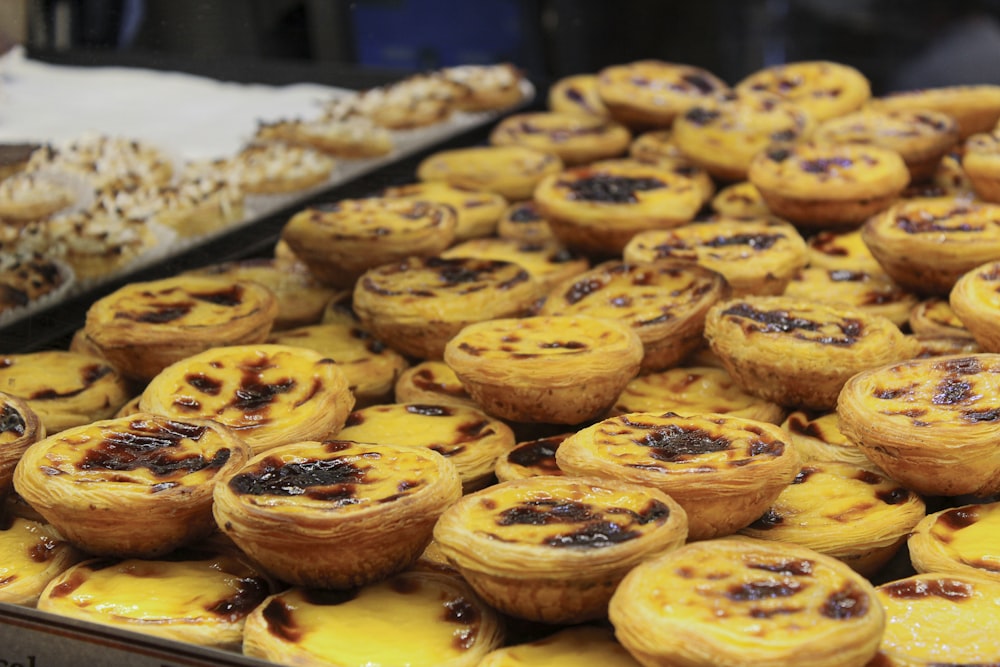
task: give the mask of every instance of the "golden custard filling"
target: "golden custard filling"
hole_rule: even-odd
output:
[[[520,240],[500,238],[482,238],[468,241],[452,246],[439,255],[444,258],[471,257],[509,262],[522,266],[526,270],[537,280],[546,281],[564,274],[574,274],[585,270],[588,265],[587,260],[579,255],[568,250],[557,241],[541,239],[537,240]]]
[[[334,238],[382,237],[388,234],[413,233],[436,229],[447,225],[454,214],[433,201],[415,201],[399,198],[370,198],[355,200],[345,200],[313,206],[295,214],[288,224],[294,227],[301,225],[314,226],[317,231]]]
[[[152,282],[128,284],[98,302],[94,315],[100,321],[113,325],[124,320],[140,324],[177,327],[205,327],[253,316],[273,297],[269,290],[255,283],[235,281],[216,277],[185,275]]]
[[[576,315],[554,315],[525,318],[505,318],[469,325],[452,341],[458,350],[477,359],[487,361],[504,361],[528,365],[535,360],[601,355],[620,354],[633,348],[636,340],[632,331],[616,322],[593,317]]]
[[[684,64],[651,60],[641,60],[605,68],[598,73],[598,93],[607,104],[619,104],[631,107],[649,108],[657,113],[665,113],[672,109],[683,108],[707,96],[727,91],[728,85],[704,69]]]
[[[872,233],[885,240],[900,240],[909,239],[938,246],[944,243],[959,243],[966,244],[995,243],[1000,241],[1000,205],[977,203],[954,199],[906,201],[897,204],[880,216],[875,217],[869,224]]]
[[[892,150],[869,145],[804,143],[786,147],[772,148],[757,155],[751,168],[751,181],[761,189],[772,189],[787,197],[802,199],[827,199],[845,195],[849,192],[862,192],[902,189],[909,181],[909,174],[900,156]]]
[[[6,520],[0,519],[0,600],[3,600],[3,588],[45,573],[59,553],[70,548],[56,529],[50,525],[18,517],[14,517]]]
[[[102,421],[72,429],[38,443],[35,447],[44,448],[44,454],[33,458],[39,471],[55,482],[66,480],[74,484],[100,483],[148,487],[151,494],[180,486],[193,487],[210,483],[232,455],[232,450],[221,434],[206,425],[172,420],[154,415],[137,415],[131,418]]]
[[[686,417],[706,413],[723,413],[769,421],[763,417],[780,418],[783,410],[774,404],[744,392],[724,369],[711,367],[680,367],[657,373],[641,375],[630,381],[618,398],[615,408],[620,413],[670,411]]]
[[[1000,577],[1000,515],[1000,503],[993,503],[958,507],[941,512],[930,528],[929,535],[948,556],[958,563],[983,570],[987,570],[992,577]]]
[[[530,275],[522,266],[511,262],[488,259],[431,257],[426,259],[411,258],[402,262],[372,269],[359,279],[358,288],[383,298],[399,299],[403,302],[416,304],[437,297],[446,296],[471,300],[481,297],[482,290],[493,289],[507,292],[517,289],[524,289],[530,280]]]
[[[828,61],[800,61],[766,68],[753,73],[737,84],[736,89],[740,91],[765,92],[775,94],[799,106],[816,119],[821,120],[846,113],[861,106],[871,95],[870,84],[861,72],[844,64]]]
[[[1000,262],[992,262],[974,271],[968,279],[962,281],[963,299],[965,303],[988,312],[1000,310],[1000,268]],[[951,318],[953,322],[948,322],[953,326],[964,326],[952,309]]]
[[[809,300],[775,298],[755,301],[738,300],[729,302],[720,312],[721,320],[732,327],[738,327],[744,337],[750,338],[759,335],[792,343],[828,346],[836,348],[852,348],[871,338],[879,331],[886,331],[891,324],[886,320],[884,326],[873,318],[863,319],[842,314],[842,310]]]
[[[838,233],[827,231],[821,232],[810,238],[808,242],[808,254],[810,268],[826,268],[832,270],[844,269],[849,270],[874,271],[881,270],[881,266],[875,259],[864,240],[859,229],[847,232]]]
[[[357,512],[379,507],[418,493],[436,479],[438,468],[429,450],[413,447],[393,447],[380,451],[377,446],[336,440],[325,442],[303,442],[292,448],[286,447],[259,456],[226,482],[230,491],[244,503],[292,515],[317,511]]]
[[[30,406],[37,411],[51,401],[55,405],[62,401],[71,401],[102,383],[113,385],[115,395],[124,390],[118,387],[118,376],[113,367],[98,357],[70,352],[56,351],[41,352],[0,356],[0,384],[6,392],[28,401]]]

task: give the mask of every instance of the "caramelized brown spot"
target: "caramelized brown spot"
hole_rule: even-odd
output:
[[[993,409],[975,410],[967,410],[962,412],[962,419],[966,421],[974,423],[995,421],[1000,418],[1000,408],[991,408]]]
[[[395,592],[402,595],[408,595],[417,592],[421,589],[420,583],[415,577],[395,577],[389,580],[389,587]]]
[[[813,573],[813,562],[805,559],[786,559],[773,562],[750,562],[745,565],[751,569],[756,569],[781,574],[787,576],[811,576]]]
[[[900,487],[895,487],[888,490],[879,491],[875,494],[877,498],[886,504],[893,505],[904,503],[910,498],[910,493],[907,489]]]
[[[262,603],[269,593],[269,587],[264,579],[257,577],[245,577],[239,579],[236,591],[227,598],[205,606],[206,610],[230,622],[235,622],[245,617],[258,606]]]
[[[939,520],[952,530],[960,530],[968,527],[974,524],[978,518],[978,514],[975,509],[961,508],[955,508],[944,512],[939,516]]]
[[[754,250],[766,250],[785,237],[781,234],[760,234],[735,234],[728,236],[721,236],[702,242],[702,245],[713,248],[737,245],[748,246]]]
[[[137,322],[148,324],[165,324],[185,317],[194,307],[194,303],[179,303],[168,306],[162,305],[153,310],[149,310],[136,314],[118,311],[115,315],[115,319],[128,319]]]
[[[664,182],[655,178],[641,178],[618,176],[603,174],[594,175],[561,183],[570,189],[570,199],[577,200],[619,204],[639,202],[636,192],[648,191],[667,187]]]
[[[313,499],[332,502],[336,506],[355,504],[360,501],[355,497],[355,485],[365,483],[365,471],[342,457],[328,459],[287,463],[274,457],[266,457],[259,465],[256,471],[238,474],[229,481],[230,488],[236,493],[254,495],[293,496],[305,495]]]
[[[508,461],[513,464],[524,467],[541,469],[548,473],[554,473],[559,471],[555,456],[557,449],[566,436],[555,436],[524,443],[518,446],[508,454]]]
[[[895,388],[878,388],[873,391],[873,397],[884,400],[893,400],[909,394],[912,392],[912,384],[911,386]]]
[[[980,360],[973,357],[963,357],[965,358],[951,359],[934,364],[934,369],[942,373],[960,375],[965,375],[982,373],[984,370]]]
[[[66,597],[70,595],[86,581],[86,576],[80,571],[74,572],[64,581],[55,586],[49,593],[49,597],[54,598]]]
[[[456,631],[453,636],[453,644],[457,650],[469,650],[475,645],[480,622],[480,614],[476,607],[461,597],[444,603],[445,611],[443,618],[447,622],[456,623],[467,627]]]
[[[191,296],[198,300],[226,307],[234,307],[240,305],[244,299],[244,286],[236,284],[227,289],[213,292],[199,293],[192,293]]]
[[[884,478],[876,473],[866,470],[859,470],[855,477],[858,480],[870,485],[876,485],[882,482]]]
[[[83,470],[129,471],[144,468],[159,477],[182,473],[196,472],[201,470],[221,468],[229,459],[232,451],[220,448],[210,460],[197,453],[178,455],[176,449],[184,439],[196,441],[202,437],[207,428],[174,421],[161,422],[136,420],[129,423],[129,430],[109,432],[101,443],[93,443],[86,449],[78,467]]]
[[[569,501],[554,499],[543,499],[526,501],[516,506],[502,511],[496,521],[498,525],[504,526],[517,525],[549,525],[559,523],[580,523],[595,520],[597,516],[590,505],[573,501]]]
[[[699,455],[726,450],[731,446],[730,440],[724,436],[713,437],[705,430],[694,428],[686,428],[673,424],[649,427],[646,434],[632,441],[637,445],[650,448],[650,456],[655,459],[663,461],[676,461],[686,457]]]
[[[0,414],[0,433],[12,433],[18,438],[23,437],[26,430],[26,423],[21,413],[8,403],[5,403]]]
[[[792,481],[792,484],[801,484],[807,481],[810,476],[819,471],[819,469],[812,467],[807,467],[802,468]]]
[[[750,528],[758,530],[769,530],[783,523],[783,518],[774,508],[769,508],[762,516],[749,525]]]
[[[966,381],[953,378],[946,378],[939,383],[936,388],[932,400],[933,404],[938,405],[953,405],[967,400],[972,389],[972,385]]]
[[[869,597],[853,583],[847,582],[842,588],[829,595],[820,610],[821,614],[829,618],[837,620],[849,619],[862,616],[868,613],[869,607]]]
[[[273,635],[287,642],[294,643],[298,642],[302,636],[302,630],[298,628],[293,617],[293,609],[278,599],[274,599],[266,605],[262,612],[268,631]]]
[[[222,386],[222,382],[216,379],[210,378],[202,373],[192,373],[185,376],[185,382],[202,393],[214,396],[220,393]]]
[[[82,386],[76,389],[63,392],[58,392],[53,389],[46,389],[40,390],[27,397],[33,400],[48,400],[66,398],[77,396],[86,391],[94,384],[102,378],[113,373],[112,367],[105,365],[89,365],[81,369],[81,376]]]
[[[730,586],[725,594],[728,599],[738,602],[745,602],[784,597],[790,597],[802,591],[804,587],[801,583],[794,581],[763,580]]]
[[[596,292],[605,287],[605,283],[597,278],[584,278],[573,283],[564,294],[563,298],[566,303],[570,305],[574,305],[588,296]]]
[[[965,601],[974,595],[974,587],[970,584],[961,581],[945,578],[940,579],[912,580],[906,580],[890,583],[883,586],[882,590],[891,597],[898,599],[919,599],[934,596],[958,603]]]

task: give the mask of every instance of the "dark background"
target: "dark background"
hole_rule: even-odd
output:
[[[654,58],[703,66],[732,83],[760,67],[786,61],[828,58],[856,66],[870,78],[875,94],[912,88],[969,83],[1000,83],[1000,0],[474,0],[101,0],[30,0],[28,52],[67,54],[85,61],[88,55],[111,54],[174,62],[179,58],[210,64],[223,62],[252,78],[252,68],[279,61],[403,73],[465,63],[515,62],[537,83],[544,85],[567,74],[598,71],[603,66],[643,58]]]

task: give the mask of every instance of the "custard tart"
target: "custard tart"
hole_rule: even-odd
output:
[[[546,637],[529,642],[511,645],[490,652],[477,667],[527,667],[539,665],[550,667],[641,667],[638,663],[615,638],[611,629],[603,626],[583,626],[561,629]]]
[[[870,83],[863,73],[848,65],[832,61],[814,60],[789,62],[760,69],[750,74],[736,84],[735,89],[740,92],[765,93],[776,95],[788,102],[798,106],[816,120],[820,121],[847,114],[860,108],[871,96]]]
[[[660,129],[645,132],[635,137],[630,144],[628,153],[633,158],[646,161],[664,158],[671,159],[685,159],[684,154],[677,145],[671,129]]]
[[[355,407],[385,402],[392,398],[396,381],[409,364],[405,357],[373,336],[358,324],[345,322],[329,322],[274,333],[268,339],[268,343],[311,349],[335,361],[347,380],[349,388],[355,398]]]
[[[367,270],[411,257],[427,257],[435,255],[453,242],[457,225],[455,208],[431,201],[384,198],[346,200],[307,208],[292,216],[282,230],[281,236],[298,258],[308,266],[312,274],[325,284],[340,288],[349,288]]]
[[[555,456],[560,445],[571,433],[565,432],[559,434],[518,442],[516,446],[500,456],[497,460],[495,468],[496,477],[501,482],[538,476],[559,476],[564,475],[563,471],[559,468]]]
[[[568,169],[545,177],[534,190],[534,199],[541,213],[548,221],[553,234],[566,246],[589,255],[610,256],[619,255],[633,235],[643,230],[675,227],[690,221],[701,207],[702,195],[694,180],[658,164],[647,164],[634,161],[618,160]]]
[[[151,281],[129,283],[93,303],[87,311],[84,332],[87,339],[108,361],[130,377],[146,381],[173,363],[216,346],[262,343],[271,330],[279,308],[275,294],[260,283],[220,277],[183,275]]]
[[[1000,334],[997,329],[1000,322],[1000,295],[998,291],[1000,279],[1000,261],[992,261],[969,271],[959,278],[949,294],[949,302],[954,313],[986,352],[1000,352]]]
[[[422,181],[443,181],[454,186],[496,192],[510,201],[530,199],[537,184],[547,175],[559,172],[565,166],[556,155],[521,145],[503,146],[477,146],[444,150],[432,154],[420,162],[416,171],[417,178]]]
[[[910,329],[915,335],[929,337],[954,338],[972,340],[973,336],[951,307],[950,299],[939,297],[929,297],[916,304],[909,315],[908,322]]]
[[[14,468],[26,449],[46,435],[45,428],[38,416],[29,406],[25,400],[8,394],[0,393],[0,499],[6,496],[11,487]]]
[[[604,104],[597,90],[597,75],[584,73],[566,76],[558,79],[550,86],[547,96],[547,106],[551,111],[603,118],[609,118],[610,114]]]
[[[864,453],[857,445],[846,437],[841,430],[839,416],[835,411],[818,414],[799,410],[789,414],[781,426],[789,434],[791,443],[798,452],[805,463],[816,461],[830,461],[847,463],[876,472],[882,472]]]
[[[51,435],[67,428],[110,417],[131,397],[132,389],[117,369],[102,358],[91,355],[58,350],[48,350],[18,354],[0,355],[0,388],[6,394],[23,399],[39,418],[47,434]]]
[[[624,260],[634,262],[673,259],[695,262],[724,276],[735,296],[754,294],[781,294],[798,271],[806,265],[807,258],[805,241],[792,225],[774,218],[737,218],[723,217],[667,230],[654,230],[639,232],[628,242],[623,251]]]
[[[848,378],[863,370],[909,358],[915,353],[916,346],[888,319],[836,304],[830,305],[807,299],[778,296],[752,296],[719,303],[710,310],[706,320],[705,335],[729,372],[745,391],[787,407],[820,410],[833,410],[841,389]]]
[[[918,301],[918,297],[900,287],[881,269],[870,271],[810,267],[800,270],[788,284],[783,293],[787,297],[819,300],[829,304],[841,304],[869,314],[884,317],[900,327],[908,323],[910,313]]]
[[[630,326],[618,321],[578,315],[496,319],[467,326],[448,342],[444,352],[444,360],[454,371],[473,399],[488,413],[514,421],[573,425],[599,418],[611,407],[625,385],[638,374],[643,356],[643,342]]]
[[[609,613],[618,640],[644,666],[733,667],[748,665],[808,665],[818,667],[864,667],[875,654],[885,627],[885,616],[871,583],[839,561],[802,546],[742,538],[729,538],[689,544],[640,564],[627,575],[610,602]]]
[[[939,665],[1000,665],[1000,638],[995,629],[997,601],[1000,597],[1000,583],[971,575],[955,573],[927,573],[919,574],[883,584],[876,589],[877,600],[885,611],[887,621],[877,657],[870,663],[873,667],[931,667]]]
[[[355,159],[381,157],[392,152],[394,144],[391,132],[355,109],[349,109],[348,105],[338,106],[332,102],[321,116],[309,120],[299,119],[281,119],[265,122],[259,120],[254,140],[260,142],[282,142],[317,150],[329,156]]]
[[[757,397],[742,390],[725,369],[706,366],[682,366],[659,372],[640,375],[627,384],[619,396],[612,412],[618,414],[626,414],[632,412],[673,412],[683,416],[691,416],[706,413],[715,413],[779,424],[785,413],[785,409],[773,402]]]
[[[760,539],[799,544],[841,560],[864,576],[871,578],[893,557],[907,539],[909,532],[925,516],[925,503],[919,496],[882,475],[849,463],[829,461],[811,461],[802,467],[790,485],[786,487],[762,516],[742,530],[741,534]]]
[[[396,382],[393,394],[397,403],[410,403],[440,405],[453,405],[478,409],[478,405],[471,397],[451,367],[442,361],[428,360],[411,366],[402,372]]]
[[[430,202],[451,207],[455,215],[454,241],[459,241],[490,236],[495,232],[499,218],[507,206],[507,200],[496,192],[459,187],[440,181],[426,181],[391,187],[382,191],[381,196],[388,198]]]
[[[1000,202],[1000,135],[995,128],[992,132],[975,134],[965,141],[961,165],[965,174],[977,196],[983,200],[996,203]]]
[[[981,576],[1000,582],[1000,501],[952,507],[926,516],[914,528],[908,540],[910,559],[917,572],[944,572]]]
[[[860,229],[843,232],[822,231],[810,237],[807,242],[809,266],[813,268],[823,268],[831,270],[868,271],[883,271],[881,266],[872,254],[864,240]]]
[[[884,96],[872,99],[869,104],[873,108],[881,110],[911,109],[930,110],[947,114],[958,122],[960,139],[964,139],[973,134],[992,130],[1000,117],[1000,85],[982,85],[954,85],[895,92]]]
[[[503,630],[497,613],[479,600],[471,589],[460,578],[446,574],[427,572],[404,572],[386,581],[351,591],[325,591],[294,588],[270,597],[249,615],[244,632],[243,653],[248,656],[303,667],[354,667],[358,665],[408,665],[412,667],[476,667],[485,655],[502,644]]]
[[[294,585],[327,589],[347,589],[387,578],[414,563],[430,540],[436,518],[462,495],[458,470],[443,456],[427,448],[407,446],[389,442],[373,444],[336,440],[295,442],[259,454],[215,486],[214,514],[219,527],[237,546],[274,577]]]
[[[803,228],[812,230],[831,229],[843,230],[857,228],[869,217],[889,207],[909,182],[909,172],[899,154],[889,149],[871,145],[803,143],[767,150],[756,155],[748,168],[748,180],[757,187],[772,213]]]
[[[232,650],[240,647],[245,619],[270,594],[271,582],[243,560],[232,556],[192,552],[188,554],[180,553],[163,560],[115,559],[94,559],[77,564],[49,583],[38,601],[39,610],[63,616],[111,626],[116,628],[199,645]]]
[[[212,516],[212,494],[215,483],[243,465],[250,456],[249,447],[226,427],[205,419],[176,419],[140,413],[125,417],[99,421],[63,431],[31,445],[15,468],[14,483],[17,493],[74,545],[93,555],[148,558],[160,556],[208,535],[215,528]]]
[[[770,215],[770,211],[757,188],[748,181],[744,180],[724,186],[713,196],[709,203],[710,208],[717,214],[725,216],[740,217],[766,217]]]
[[[671,413],[647,413],[639,412],[612,417],[580,430],[563,441],[556,453],[557,464],[566,474],[617,479],[660,489],[676,500],[687,512],[689,540],[700,540],[732,534],[758,518],[799,471],[800,458],[787,441],[787,435],[774,424],[710,413],[688,417]]]
[[[447,259],[439,257],[423,259],[412,257],[402,261],[381,266],[368,271],[358,280],[353,293],[353,308],[363,325],[379,339],[406,355],[420,359],[441,359],[447,342],[468,324],[496,318],[513,317],[525,314],[533,307],[540,288],[525,268],[510,261],[461,257]]]
[[[538,286],[540,297],[565,280],[586,271],[590,265],[587,258],[570,250],[554,239],[542,240],[518,240],[507,238],[480,238],[458,243],[440,253],[440,257],[447,259],[463,257],[512,262],[526,269]]]
[[[40,594],[51,580],[80,560],[81,554],[64,539],[51,525],[19,517],[0,517],[0,603],[34,606]]]
[[[854,376],[845,384],[837,406],[841,429],[846,437],[855,442],[874,463],[909,489],[928,495],[955,496],[965,494],[986,496],[1000,491],[1000,453],[995,446],[1000,420],[1000,355],[984,353],[964,356],[958,355],[911,360],[870,369]]]
[[[543,217],[533,199],[512,203],[503,213],[497,222],[496,235],[503,239],[510,239],[524,241],[543,242],[555,239],[547,220]]]
[[[171,365],[152,379],[143,392],[139,404],[140,410],[182,419],[193,418],[211,419],[233,429],[256,453],[285,443],[330,437],[340,429],[355,402],[344,373],[333,360],[309,349],[275,344],[216,347]]]
[[[946,296],[961,275],[989,261],[1000,259],[1000,205],[945,198],[933,200],[906,200],[869,219],[862,228],[862,237],[876,259],[893,280],[906,289],[924,296]]]
[[[535,621],[566,624],[602,618],[606,615],[608,601],[624,575],[644,559],[682,545],[688,533],[685,512],[669,495],[655,489],[613,480],[545,476],[505,482],[466,496],[443,513],[434,529],[434,537],[444,555],[488,604],[515,617]]]
[[[557,155],[565,165],[571,166],[619,156],[626,152],[632,139],[631,133],[624,125],[607,118],[549,111],[531,111],[510,115],[498,122],[490,133],[489,142],[493,145],[523,145]]]
[[[337,437],[341,439],[376,444],[395,444],[422,447],[433,450],[450,460],[457,470],[465,492],[491,484],[496,460],[516,445],[515,435],[508,425],[474,408],[461,406],[411,403],[398,403],[372,406],[351,412]]]

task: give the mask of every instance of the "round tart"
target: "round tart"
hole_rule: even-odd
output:
[[[655,126],[669,127],[677,116],[701,100],[729,90],[726,83],[707,70],[691,65],[647,59],[605,67],[598,72],[597,92],[614,119],[633,127]]]
[[[352,412],[338,435],[341,439],[380,445],[389,443],[430,449],[449,459],[456,467],[465,492],[481,488],[492,482],[496,460],[515,446],[515,435],[509,426],[475,408],[452,405],[399,403],[373,406]]]
[[[758,189],[748,181],[742,181],[725,186],[719,190],[710,201],[710,208],[718,215],[734,217],[767,217],[771,214]]]
[[[621,393],[613,409],[616,414],[625,414],[633,412],[672,412],[684,416],[714,413],[774,423],[779,423],[786,412],[781,406],[743,391],[725,369],[703,366],[686,366],[638,376],[630,382]]]
[[[781,294],[789,282],[807,262],[805,241],[792,225],[773,218],[725,218],[683,226],[669,230],[651,230],[638,233],[624,246],[623,255],[626,261],[645,262],[663,259],[685,260],[695,262],[724,276],[735,296],[754,294]]]
[[[170,364],[216,346],[262,343],[269,334],[278,311],[278,301],[274,293],[260,283],[229,278],[183,275],[153,281],[129,283],[93,303],[87,311],[84,332],[87,340],[102,356],[128,376],[147,381]]]
[[[620,255],[628,241],[638,232],[650,229],[675,227],[691,220],[701,205],[702,197],[693,180],[661,166],[630,161],[621,160],[570,169],[544,178],[534,192],[535,201],[556,237],[571,249],[598,256]]]
[[[685,159],[685,155],[676,144],[672,129],[662,129],[644,132],[634,138],[629,147],[629,156],[641,161],[651,161],[661,159]]]
[[[241,282],[251,281],[262,284],[274,293],[277,299],[278,311],[274,319],[273,330],[282,330],[317,323],[321,318],[324,309],[338,294],[338,290],[320,284],[303,263],[273,258],[252,258],[212,265],[189,272],[193,274],[228,278]]]
[[[255,453],[286,443],[331,437],[341,428],[355,401],[344,373],[334,361],[313,350],[283,345],[259,344],[214,348],[175,363],[153,378],[142,393],[139,405],[143,411],[184,419],[197,417],[214,420],[236,431]]]
[[[1000,453],[994,445],[1000,417],[1000,397],[997,376],[1000,371],[1000,355],[980,354],[916,359],[871,369],[854,376],[844,386],[837,408],[842,433],[860,447],[868,457],[891,477],[910,489],[924,494],[950,496],[966,494],[985,497],[1000,490]]]
[[[1000,134],[995,130],[991,133],[979,133],[968,138],[964,144],[964,153],[962,159],[962,167],[974,191],[979,198],[994,203],[1000,202]]]
[[[816,267],[803,269],[790,281],[783,294],[788,297],[802,299],[817,299],[830,304],[839,304],[888,319],[900,327],[907,324],[911,310],[918,303],[918,298],[910,292],[904,290],[882,271],[867,271],[843,269],[828,269]]]
[[[677,117],[672,129],[674,142],[685,156],[708,171],[715,178],[724,181],[746,180],[748,167],[756,154],[767,149],[775,149],[805,138],[813,129],[813,122],[809,115],[798,106],[786,103],[776,96],[758,93],[732,94],[698,103]]]
[[[414,563],[428,544],[436,518],[462,494],[458,471],[445,457],[427,448],[391,443],[366,444],[337,440],[323,442],[307,441],[285,445],[257,455],[215,487],[214,513],[219,528],[268,572],[286,583],[308,587],[345,589],[384,579]]]
[[[140,413],[126,417],[99,421],[63,431],[30,446],[15,469],[14,484],[18,493],[73,544],[90,554],[146,558],[160,556],[208,535],[214,528],[211,511],[213,485],[245,463],[250,454],[248,446],[226,428],[210,420],[169,418]]]
[[[972,335],[952,308],[949,299],[938,297],[931,297],[918,302],[911,311],[908,321],[911,330],[918,336],[927,336],[972,339]]]
[[[545,476],[504,482],[462,498],[442,514],[434,530],[434,537],[444,555],[488,604],[515,617],[550,623],[574,623],[605,617],[609,599],[625,573],[649,556],[679,547],[687,537],[687,523],[684,510],[666,494],[655,489],[613,480]]]
[[[315,149],[279,142],[252,143],[241,150],[223,166],[226,177],[237,184],[241,190],[248,194],[280,194],[301,191],[323,184],[331,175],[335,166],[333,158]]]
[[[808,250],[808,262],[810,267],[837,270],[861,271],[868,272],[873,271],[884,272],[881,266],[872,254],[865,242],[860,229],[841,232],[822,231],[810,237],[807,242]]]
[[[50,525],[19,517],[0,517],[0,603],[34,606],[39,596],[48,583],[80,559],[80,554]]]
[[[644,351],[639,373],[660,371],[675,366],[702,344],[705,314],[712,305],[729,296],[729,286],[719,273],[687,262],[664,260],[647,263],[631,263],[611,259],[554,287],[538,311],[542,316],[561,316],[580,315],[617,320],[631,327],[641,339]]]
[[[848,439],[840,429],[839,417],[835,411],[817,415],[811,414],[805,411],[796,411],[789,414],[782,424],[782,428],[788,433],[792,444],[807,464],[814,461],[830,461],[847,463],[876,472],[881,472],[855,443]]]
[[[619,321],[575,315],[499,319],[473,324],[464,328],[447,343],[443,359],[454,371],[473,399],[488,413],[513,421],[561,424],[577,424],[600,417],[611,407],[625,385],[637,375],[643,355],[643,343],[632,328]]]
[[[798,665],[862,667],[875,655],[885,626],[884,615],[871,583],[839,561],[801,546],[741,538],[731,538],[691,544],[640,564],[626,577],[612,599],[609,610],[617,638],[643,665],[662,667],[677,665],[706,667],[752,665]]]
[[[291,589],[270,597],[248,617],[244,633],[243,653],[247,656],[305,667],[354,667],[358,665],[408,665],[412,667],[476,667],[484,655],[502,644],[502,628],[497,614],[478,599],[470,588],[459,577],[431,572],[406,572],[380,583],[347,592]]]
[[[576,165],[619,156],[626,152],[632,139],[630,131],[623,125],[606,118],[551,111],[534,111],[515,114],[502,119],[490,133],[489,140],[492,145],[523,145],[557,155],[565,165]]]
[[[1000,118],[1000,85],[955,85],[898,92],[870,100],[870,107],[883,110],[910,109],[930,110],[947,114],[958,122],[960,138],[964,139],[973,134],[992,130]]]
[[[757,187],[768,207],[776,215],[808,229],[855,229],[868,218],[889,206],[909,183],[909,173],[901,157],[894,151],[874,145],[801,143],[759,153],[753,160],[748,171],[748,180]]]
[[[551,111],[603,118],[609,118],[610,114],[603,102],[597,90],[597,76],[593,74],[578,74],[560,78],[550,86],[547,98],[547,106]]]
[[[497,224],[496,234],[501,238],[526,241],[534,241],[538,242],[554,240],[554,236],[546,219],[542,216],[533,200],[527,200],[510,205],[501,216]]]
[[[922,295],[947,295],[961,275],[991,260],[1000,259],[1000,205],[969,202],[955,199],[903,201],[867,221],[862,229],[862,237],[876,259],[893,280],[906,289]]]
[[[971,270],[958,279],[949,296],[949,302],[954,313],[965,326],[983,349],[988,352],[1000,352],[1000,295],[998,291],[1000,276],[1000,261],[993,261]]]
[[[497,63],[485,65],[466,65],[445,67],[439,70],[440,75],[457,89],[452,104],[459,110],[470,112],[477,112],[499,110],[515,105],[525,97],[523,87],[524,77],[521,71],[511,63]]]
[[[669,494],[685,509],[688,517],[688,538],[694,541],[732,534],[758,518],[798,473],[800,460],[794,449],[786,443],[787,435],[774,424],[709,413],[688,417],[667,413],[631,413],[609,418],[581,430],[563,441],[556,454],[558,466],[569,475],[588,475],[621,480],[657,488]]]
[[[887,622],[877,657],[870,663],[875,667],[930,667],[934,665],[987,665],[1000,663],[1000,641],[992,623],[996,616],[997,600],[1000,596],[1000,583],[963,574],[951,573],[927,573],[913,576],[883,584],[876,589],[877,599],[885,611]]]
[[[429,201],[387,198],[370,198],[341,201],[309,208],[294,215],[283,228],[282,237],[296,255],[320,281],[333,287],[348,288],[367,270],[411,257],[426,257],[435,255],[452,243],[458,221],[454,208]]]
[[[29,406],[25,400],[8,394],[0,393],[0,499],[6,496],[11,487],[14,468],[26,449],[46,435],[45,428],[38,416]]]
[[[844,115],[861,107],[871,97],[871,88],[868,80],[859,70],[845,64],[827,61],[799,61],[772,66],[756,71],[737,83],[735,89],[740,92],[767,93],[777,95],[801,108],[812,117],[818,121]]]
[[[132,396],[128,384],[114,367],[101,358],[90,355],[58,350],[51,350],[21,354],[0,355],[0,385],[5,393],[25,400],[41,421],[46,432],[50,435],[71,427],[109,417]]]
[[[441,257],[447,259],[465,257],[512,262],[526,269],[539,288],[539,297],[543,296],[560,283],[587,270],[590,266],[587,258],[569,250],[556,240],[519,240],[503,238],[484,238],[471,240],[454,245],[441,253]]]
[[[931,179],[942,158],[959,140],[958,124],[951,116],[940,112],[913,109],[879,110],[867,108],[849,114],[826,120],[817,127],[812,137],[816,141],[831,143],[852,143],[877,145],[896,151],[903,159],[910,173],[911,181],[925,181]]]
[[[496,464],[495,473],[498,480],[503,482],[539,476],[560,476],[564,474],[559,468],[555,456],[557,450],[561,443],[571,433],[562,433],[556,435],[538,438],[518,443],[515,447],[499,457]]]
[[[1000,582],[1000,503],[994,502],[953,507],[925,516],[911,532],[908,542],[910,557],[916,572],[944,572],[985,577]]]
[[[892,322],[885,318],[835,304],[829,305],[813,300],[774,296],[751,296],[719,303],[710,310],[706,319],[705,335],[730,374],[745,391],[788,407],[822,410],[833,410],[841,389],[849,378],[860,371],[912,357],[915,347]]]
[[[925,504],[919,496],[880,474],[848,463],[828,461],[812,461],[803,466],[791,484],[785,488],[767,511],[740,533],[754,538],[799,544],[841,560],[866,577],[872,577],[891,559],[907,539],[909,532],[925,515]]]
[[[402,372],[397,380],[395,387],[395,400],[399,403],[411,403],[435,405],[453,405],[478,409],[478,405],[471,397],[451,367],[439,360],[427,360],[414,365]]]
[[[334,361],[346,377],[349,389],[356,399],[355,407],[384,402],[392,398],[397,377],[410,365],[403,356],[377,339],[357,324],[346,322],[332,322],[287,330],[274,334],[268,339],[268,343],[311,349]]]
[[[242,560],[231,556],[192,553],[186,558],[180,554],[167,560],[99,559],[82,562],[66,571],[47,586],[37,605],[41,611],[168,639],[217,648],[234,649],[240,646],[245,621],[250,612],[266,598],[271,587],[267,579]]]
[[[499,218],[507,206],[506,198],[495,192],[458,187],[441,181],[427,181],[386,188],[381,195],[388,198],[397,198],[412,201],[423,201],[450,206],[455,215],[454,241],[490,236],[495,232]]]
[[[378,338],[402,353],[421,359],[441,359],[447,342],[468,324],[500,317],[516,316],[528,312],[538,297],[539,287],[523,267],[508,261],[459,257],[450,259],[434,257],[426,259],[414,258],[368,270],[358,281],[353,292],[353,307],[363,325]]]
[[[496,192],[511,201],[530,199],[538,182],[548,175],[559,172],[564,166],[556,155],[521,145],[505,146],[478,146],[444,150],[428,156],[417,166],[416,175],[420,181],[443,181],[454,186]]]
[[[536,665],[544,665],[551,667],[640,667],[639,663],[615,640],[612,629],[601,626],[582,626],[563,629],[544,638],[495,650],[485,657],[478,667],[526,667]]]

